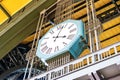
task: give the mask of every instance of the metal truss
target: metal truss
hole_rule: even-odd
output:
[[[19,65],[25,65],[26,62],[25,57],[26,52],[29,50],[27,47],[18,46],[15,48],[10,52],[3,58],[0,60],[0,74],[1,74],[5,71],[10,69]]]
[[[5,57],[0,60],[0,79],[7,80],[5,79],[9,80],[7,79],[14,80],[18,80],[18,79],[22,80],[23,77],[25,73],[25,68],[28,61],[26,58],[26,56],[28,52],[30,49],[31,48],[26,45],[18,45],[18,46],[8,53]],[[34,65],[31,71],[31,76],[40,74],[44,69],[44,66],[40,65],[41,64],[39,61],[39,65],[37,62],[35,67]],[[29,71],[28,69],[26,72],[26,75],[28,75]],[[42,67],[42,71],[40,70]]]

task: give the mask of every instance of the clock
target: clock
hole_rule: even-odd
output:
[[[83,50],[82,46],[84,46],[84,43],[83,43],[81,38],[79,37],[83,37],[83,38],[85,37],[84,30],[84,25],[82,21],[80,20],[74,20],[68,19],[70,20],[67,20],[55,26],[48,31],[39,41],[37,50],[36,55],[40,58],[46,60],[48,60],[55,57],[65,53],[67,52],[71,53],[69,54],[72,55],[73,58],[77,58]]]

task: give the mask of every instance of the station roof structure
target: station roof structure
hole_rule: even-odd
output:
[[[0,59],[1,59],[10,51],[19,44],[22,44],[29,45],[32,43],[34,35],[35,35],[35,31],[37,24],[40,12],[45,9],[46,9],[56,2],[58,0],[0,0]],[[120,41],[120,1],[118,0],[95,0],[95,5],[97,18],[98,17],[102,23],[103,27],[103,32],[99,35],[102,48],[106,47],[107,46]],[[76,0],[75,0],[76,2],[72,5],[70,6],[74,6],[74,12],[72,15],[73,19],[80,19],[84,21],[82,22],[86,22],[87,20],[87,13],[85,0],[80,0],[82,1]],[[45,32],[49,30],[48,29],[52,26],[47,26]],[[87,54],[88,49],[87,51],[84,51],[84,54]],[[50,24],[49,22],[45,24]],[[77,2],[78,1],[80,2]]]

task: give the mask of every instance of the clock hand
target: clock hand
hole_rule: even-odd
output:
[[[63,28],[63,25],[61,29],[55,38],[54,41],[55,43],[56,40]]]
[[[65,38],[67,36],[63,35],[65,36],[55,36],[57,37],[53,36],[53,38]]]

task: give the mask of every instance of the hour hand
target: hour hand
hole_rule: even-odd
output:
[[[65,38],[67,36],[63,35],[65,36],[53,36],[53,38]]]
[[[65,38],[67,36],[63,35],[65,36],[58,36],[58,39],[60,37],[61,38]]]

